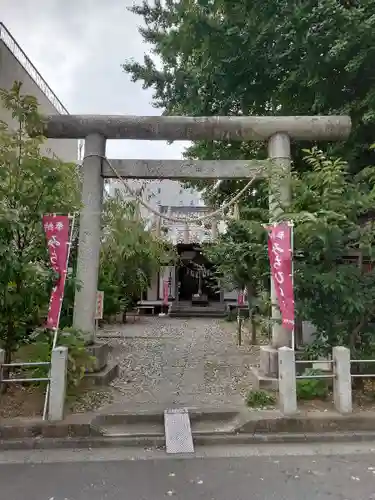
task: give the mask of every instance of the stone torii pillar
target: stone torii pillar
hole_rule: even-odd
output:
[[[201,140],[250,141],[269,141],[269,160],[215,160],[211,161],[171,160],[109,160],[120,176],[127,178],[156,179],[247,179],[256,175],[266,177],[273,164],[285,172],[285,177],[280,181],[277,175],[270,178],[271,190],[276,192],[274,182],[281,182],[280,193],[270,199],[271,212],[279,208],[279,201],[287,203],[290,198],[290,185],[288,179],[290,168],[290,140],[331,141],[342,141],[348,137],[351,129],[351,119],[347,116],[293,116],[261,117],[257,116],[223,117],[152,116],[148,117],[127,116],[67,115],[51,115],[44,118],[44,137],[52,138],[86,139],[84,164],[82,168],[83,178],[77,277],[82,286],[76,293],[74,317],[74,326],[86,332],[89,340],[93,338],[96,295],[99,261],[101,226],[100,210],[102,206],[103,178],[117,178],[112,169],[98,157],[88,155],[104,156],[106,139],[162,140],[170,141],[177,140],[197,141]],[[268,349],[263,349],[261,363],[264,373],[273,374],[277,347],[290,345],[290,336],[275,324],[272,337],[272,344]],[[278,319],[277,307],[273,307],[273,318]]]
[[[268,156],[272,162],[277,168],[275,177],[270,172],[270,186],[269,207],[271,220],[281,215],[283,208],[287,208],[290,204],[291,200],[291,163],[290,140],[289,136],[284,133],[276,133],[268,140]],[[291,347],[291,333],[281,326],[281,317],[275,286],[271,277],[270,283],[272,311],[272,347],[274,351],[281,347],[286,346]],[[277,366],[272,366],[272,360],[269,360],[270,365],[268,369],[268,373],[277,373]],[[277,353],[273,356],[277,358]]]
[[[290,141],[288,134],[284,133],[276,133],[269,138],[268,143],[268,156],[272,163],[271,170],[269,177],[270,187],[269,202],[270,220],[272,221],[282,213],[283,208],[287,208],[291,201],[291,164]],[[271,303],[271,325],[272,331],[271,344],[267,346],[261,346],[260,351],[260,365],[259,374],[257,373],[259,385],[261,385],[264,378],[278,378],[278,347],[292,347],[292,337],[290,332],[281,325],[281,316],[276,291],[273,280],[271,275],[270,279]],[[276,167],[274,170],[272,166]]]
[[[82,207],[80,215],[80,227],[78,247],[77,273],[76,278],[80,286],[76,288],[73,321],[73,327],[85,333],[85,340],[90,345],[94,340],[94,331],[96,303],[96,296],[98,281],[101,235],[101,220],[103,197],[104,181],[102,175],[102,157],[105,156],[106,140],[102,134],[95,133],[87,135],[85,142],[85,158],[81,169],[82,181],[82,193],[81,197]]]

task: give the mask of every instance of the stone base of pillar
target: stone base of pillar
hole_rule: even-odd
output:
[[[86,348],[90,356],[94,357],[95,361],[93,371],[97,372],[104,368],[107,364],[108,360],[109,348],[108,344],[97,342],[86,347]]]
[[[259,368],[252,368],[252,371],[255,377],[256,381],[256,385],[258,389],[264,389],[278,391],[278,351],[270,345],[268,346],[260,346],[260,364]]]
[[[119,365],[116,363],[111,363],[106,365],[103,369],[98,372],[87,373],[84,377],[84,382],[86,386],[106,386],[110,384],[113,380],[119,376]]]
[[[86,347],[89,354],[95,358],[94,368],[92,372],[85,375],[85,380],[92,385],[105,385],[109,384],[112,380],[118,376],[119,370],[118,364],[108,364],[109,345],[105,343],[96,342]]]
[[[278,351],[270,345],[266,346],[262,346],[260,349],[260,371],[263,375],[276,378],[278,377]]]

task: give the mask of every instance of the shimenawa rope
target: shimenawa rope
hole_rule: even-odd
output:
[[[106,157],[98,154],[88,154],[83,158],[82,163],[86,158],[95,157],[103,159],[110,168],[129,194],[139,202],[143,207],[161,219],[178,223],[195,223],[210,219],[221,213],[226,209],[229,208],[237,202],[241,197],[250,187],[256,178],[258,171],[254,175],[249,181],[232,199],[224,203],[221,207],[214,211],[196,218],[182,218],[174,217],[160,213],[145,201],[126,184],[123,177],[121,177],[117,170]]]

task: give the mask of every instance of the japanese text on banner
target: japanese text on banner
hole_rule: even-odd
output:
[[[282,323],[285,328],[292,331],[294,328],[294,294],[293,287],[292,264],[291,232],[292,228],[286,223],[281,223],[269,228],[268,249],[272,277],[274,284],[282,318]]]
[[[51,267],[58,275],[51,292],[48,314],[47,318],[46,327],[51,329],[58,328],[58,325],[64,292],[66,277],[67,267],[67,259],[69,250],[68,246],[69,238],[69,216],[45,215],[43,218],[43,226],[46,237]]]
[[[96,305],[95,316],[95,320],[98,320],[103,319],[104,303],[104,291],[100,291],[98,290],[96,294]]]

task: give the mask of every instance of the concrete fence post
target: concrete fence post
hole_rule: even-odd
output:
[[[68,347],[57,347],[52,350],[51,363],[50,393],[49,396],[48,420],[53,421],[59,421],[64,419],[64,407],[66,394],[67,376],[68,354]]]
[[[279,398],[280,408],[283,414],[288,415],[295,414],[297,410],[296,381],[295,358],[295,354],[294,350],[285,346],[278,349],[279,384]]]
[[[332,355],[334,371],[333,387],[334,403],[336,410],[341,413],[352,413],[352,391],[351,374],[350,351],[348,348],[341,346],[333,347],[333,355]]]

